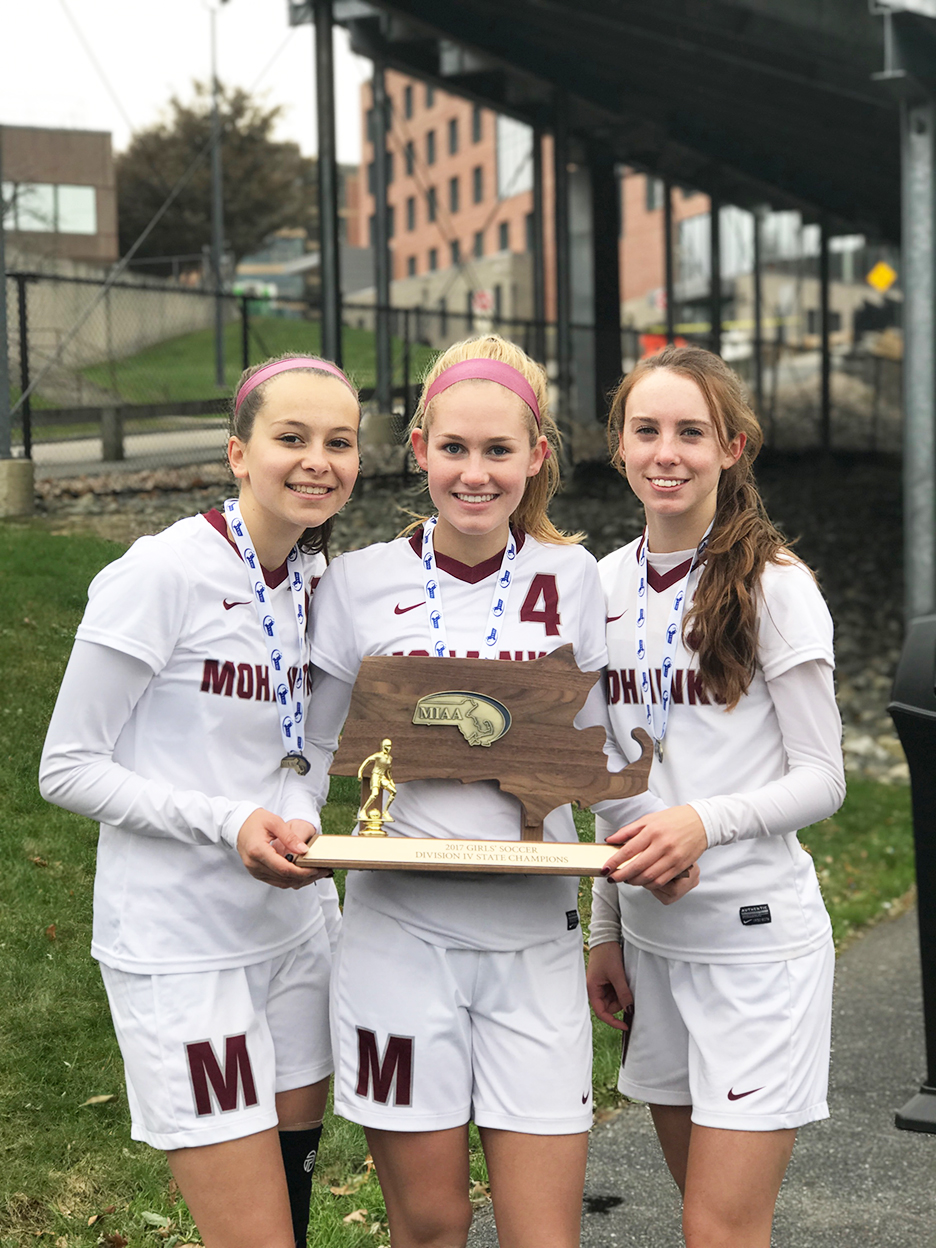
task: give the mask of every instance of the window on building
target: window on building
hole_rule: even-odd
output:
[[[494,287],[494,316],[495,320],[499,320],[503,312],[503,290],[502,285],[498,283]]]
[[[450,212],[455,213],[460,210],[460,201],[459,178],[456,176],[449,179],[449,206]]]
[[[484,253],[484,232],[479,230],[474,234],[473,247],[473,255],[477,258],[483,257]]]
[[[663,179],[647,176],[645,182],[645,204],[647,212],[657,211],[663,207],[664,197],[664,184]]]
[[[461,261],[460,243],[459,240],[453,240],[450,244],[450,249],[451,265],[454,267],[459,265]]]
[[[434,164],[436,160],[436,135],[434,130],[429,130],[426,135],[426,158],[428,166]]]
[[[96,192],[93,186],[61,185],[11,182],[3,184],[2,197],[7,206],[5,216],[6,228],[23,232],[60,233],[92,235],[97,234]]]
[[[498,231],[498,249],[501,251],[508,251],[510,246],[509,237],[509,222],[504,221],[499,224]]]
[[[474,143],[481,141],[482,135],[482,110],[479,106],[475,105],[473,109],[472,118],[472,139]]]
[[[395,209],[393,205],[387,205],[386,209],[387,217],[387,235],[388,239],[392,239],[395,234]]]
[[[414,175],[415,161],[415,156],[414,145],[412,141],[408,141],[405,146],[404,153],[406,176],[410,177]]]
[[[417,263],[415,255],[407,258],[407,276],[412,277],[416,276],[417,271],[416,267]]]
[[[406,202],[406,210],[407,230],[411,231],[415,229],[416,223],[416,200],[414,196],[409,196]]]
[[[693,198],[699,193],[696,189],[685,186],[681,188],[682,199],[687,200]]]
[[[436,220],[437,212],[437,193],[435,187],[429,187],[426,193],[427,217],[427,221],[431,223]]]
[[[404,87],[404,115],[407,120],[411,119],[413,115],[413,88],[411,84]]]
[[[482,166],[476,166],[472,172],[473,203],[481,203],[483,199],[483,170]]]
[[[365,126],[367,139],[373,143],[375,136],[375,109],[372,107],[367,110]]]
[[[386,153],[387,169],[387,181],[388,185],[392,184],[394,180],[394,154],[391,150]]]
[[[431,248],[429,251],[428,262],[430,271],[436,271],[438,267],[438,253],[436,248]]]
[[[369,244],[372,249],[376,246],[376,218],[375,214],[370,214],[368,221]]]
[[[434,106],[435,89],[431,85],[427,85],[425,91],[425,105],[428,110]]]
[[[454,155],[458,152],[459,146],[458,118],[450,118],[448,124],[448,150],[450,155]]]

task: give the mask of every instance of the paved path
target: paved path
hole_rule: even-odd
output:
[[[917,1091],[925,1072],[916,913],[912,911],[895,921],[876,927],[843,954],[837,965],[829,1121],[802,1129],[778,1204],[772,1248],[936,1248],[936,1136],[895,1130],[893,1113]],[[589,1248],[682,1248],[678,1195],[663,1164],[646,1108],[631,1105],[593,1133],[587,1179],[582,1244]],[[493,1248],[497,1243],[491,1213],[487,1209],[476,1217],[469,1248]]]
[[[117,462],[101,462],[101,438],[85,438],[32,444],[36,478],[66,477],[169,467],[208,462],[221,462],[227,442],[227,426],[221,423],[193,428],[124,435],[125,460]]]

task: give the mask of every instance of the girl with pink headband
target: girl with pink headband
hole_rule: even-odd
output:
[[[92,951],[101,966],[125,1067],[133,1137],[163,1150],[205,1242],[220,1248],[291,1248],[306,1244],[311,1183],[332,1066],[328,1014],[328,981],[339,906],[333,882],[292,865],[285,855],[301,853],[317,826],[317,808],[306,779],[307,623],[311,594],[323,571],[331,519],[349,497],[357,474],[359,406],[353,385],[335,364],[314,357],[290,355],[247,370],[236,389],[227,455],[240,492],[220,510],[182,520],[156,536],[145,537],[95,578],[48,734],[39,780],[46,799],[101,821]]]
[[[591,1122],[591,1039],[574,877],[380,872],[348,872],[344,923],[331,987],[336,1112],[363,1125],[382,1186],[395,1248],[455,1248],[466,1243],[470,1222],[468,1124],[477,1123],[485,1150],[500,1244],[513,1248],[577,1248],[588,1133]],[[450,656],[524,662],[571,643],[580,668],[593,671],[605,664],[604,605],[595,561],[572,536],[555,529],[546,508],[558,484],[557,429],[549,414],[546,373],[518,347],[492,334],[456,345],[444,352],[428,375],[411,432],[412,447],[437,513],[408,535],[339,557],[324,576],[313,606],[313,696],[309,719],[321,794],[361,660],[375,654],[439,656],[439,688],[448,688],[444,659]],[[518,841],[522,822],[519,803],[492,783],[430,780],[398,783],[390,835]],[[554,811],[545,822],[545,840],[577,839],[570,808]],[[635,818],[643,809],[639,801],[616,804],[618,817]]]

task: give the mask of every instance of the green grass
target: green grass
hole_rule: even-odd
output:
[[[97,968],[89,957],[96,826],[42,802],[36,787],[37,762],[47,722],[92,575],[123,548],[96,538],[52,536],[38,522],[0,523],[0,682],[6,693],[0,712],[0,798],[5,819],[0,847],[0,1155],[0,1248],[19,1248],[39,1242],[81,1248],[126,1239],[131,1248],[170,1246],[197,1238],[183,1204],[173,1192],[163,1156],[131,1140],[120,1061]],[[816,862],[839,943],[882,914],[911,886],[914,874],[908,790],[854,781],[842,812],[802,834]],[[378,1183],[367,1167],[363,1133],[355,1126],[329,1114],[314,1191],[312,1248],[347,1248],[386,1243],[385,1212]],[[619,1036],[599,1023],[595,1030],[595,1100],[598,1107],[614,1106]],[[324,817],[327,832],[348,831],[356,811],[357,781],[337,778]],[[487,1180],[475,1133],[471,1176],[482,1189]],[[579,902],[586,931],[590,913],[590,886],[583,880]],[[591,816],[576,813],[581,836],[593,836]],[[365,1210],[363,1224],[342,1221],[357,1210]],[[94,1096],[113,1096],[111,1101],[87,1106]]]
[[[230,392],[241,375],[241,325],[234,321],[225,327],[226,384],[220,391],[215,382],[213,329],[204,329],[162,341],[134,355],[82,369],[85,379],[109,391],[116,389],[125,403],[146,403],[199,400]],[[251,317],[250,359],[254,362],[289,351],[317,353],[320,349],[320,326],[318,322],[263,316]],[[343,339],[345,369],[359,387],[375,385],[375,337],[373,331],[345,325]],[[414,385],[436,353],[423,345],[412,344],[410,376]],[[402,384],[402,339],[391,339],[396,384]]]

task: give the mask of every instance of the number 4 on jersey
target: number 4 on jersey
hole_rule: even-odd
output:
[[[555,576],[551,574],[537,574],[533,578],[528,592],[521,607],[519,617],[521,622],[543,623],[547,636],[558,636],[560,632],[559,595]]]

